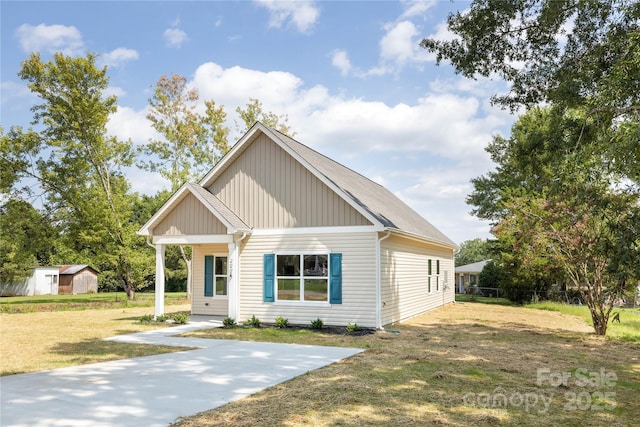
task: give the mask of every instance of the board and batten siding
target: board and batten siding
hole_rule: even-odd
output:
[[[192,314],[224,316],[228,316],[228,297],[204,297],[204,264],[205,256],[210,255],[219,255],[228,256],[228,244],[208,244],[206,245],[194,245],[192,251],[192,262],[193,288],[191,306]]]
[[[265,135],[260,134],[229,166],[208,189],[250,226],[258,229],[271,228],[345,226],[372,225],[368,220],[311,173],[290,155]]]
[[[244,322],[253,315],[265,322],[273,322],[280,316],[287,318],[290,324],[308,325],[311,321],[320,318],[326,325],[346,325],[353,322],[364,327],[376,327],[376,271],[376,232],[346,233],[305,235],[280,235],[268,236],[253,235],[247,238],[240,255],[240,309],[238,322]],[[329,253],[342,253],[342,303],[322,307],[306,304],[287,305],[276,302],[263,302],[263,255],[281,251],[325,251]]]
[[[153,230],[153,236],[202,235],[227,234],[227,227],[223,224],[192,194],[188,194]]]
[[[454,301],[454,271],[453,250],[440,247],[397,236],[393,236],[381,242],[381,282],[382,324],[387,325],[405,320]],[[440,290],[435,292],[436,260],[440,260]],[[432,259],[432,293],[428,292],[428,259]],[[445,278],[448,283],[445,287]]]

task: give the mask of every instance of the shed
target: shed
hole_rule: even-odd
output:
[[[37,295],[58,294],[58,287],[59,267],[55,266],[43,266],[39,267],[34,267],[31,275],[27,279],[10,282],[4,282],[0,283],[0,296],[32,296]]]
[[[59,272],[59,279],[58,292],[61,294],[81,294],[98,291],[98,272],[88,265],[84,264],[82,265],[65,265],[60,267]]]

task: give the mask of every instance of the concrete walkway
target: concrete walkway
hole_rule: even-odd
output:
[[[205,339],[180,338],[173,336],[187,331],[222,326],[220,321],[194,317],[187,325],[110,338],[112,341],[198,347],[189,351],[64,368],[34,373],[0,377],[0,425],[4,427],[17,426],[166,426],[178,418],[221,406],[313,370],[359,353],[361,349]]]

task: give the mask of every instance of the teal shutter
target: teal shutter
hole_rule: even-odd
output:
[[[214,274],[213,270],[214,264],[214,256],[205,256],[204,281],[204,297],[213,297],[213,280]]]
[[[274,284],[275,276],[274,278],[275,262],[275,254],[264,254],[264,272],[263,295],[263,302],[274,302]]]
[[[330,295],[329,302],[332,304],[341,304],[342,302],[342,253],[330,253]]]

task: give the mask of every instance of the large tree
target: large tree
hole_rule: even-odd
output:
[[[291,137],[294,137],[295,135],[288,123],[288,115],[278,115],[272,112],[264,112],[261,101],[254,98],[249,98],[249,101],[245,107],[246,108],[237,107],[236,110],[243,122],[241,126],[236,125],[241,134],[245,133],[250,128],[258,121],[259,121],[268,126],[277,130],[282,133]]]
[[[491,241],[478,238],[474,239],[461,242],[459,251],[455,254],[455,265],[458,266],[470,264],[489,259],[494,256],[493,252],[495,248],[495,243]]]
[[[43,205],[60,228],[67,248],[75,252],[77,258],[95,259],[101,271],[111,271],[124,288],[129,298],[133,298],[135,291],[146,284],[142,279],[145,262],[141,260],[141,239],[134,234],[137,225],[131,223],[132,197],[128,183],[123,173],[123,168],[132,164],[135,154],[130,141],[122,141],[107,135],[106,125],[109,118],[116,110],[116,97],[104,95],[109,83],[106,67],[101,69],[96,66],[94,56],[89,54],[85,57],[69,57],[57,52],[51,60],[44,62],[38,53],[33,53],[22,65],[19,76],[28,83],[28,87],[42,101],[31,108],[34,113],[33,128],[26,131],[15,127],[2,137],[2,164],[9,172],[2,173],[2,189],[15,198],[26,198],[33,195],[20,186],[24,179],[34,179],[44,196]]]

